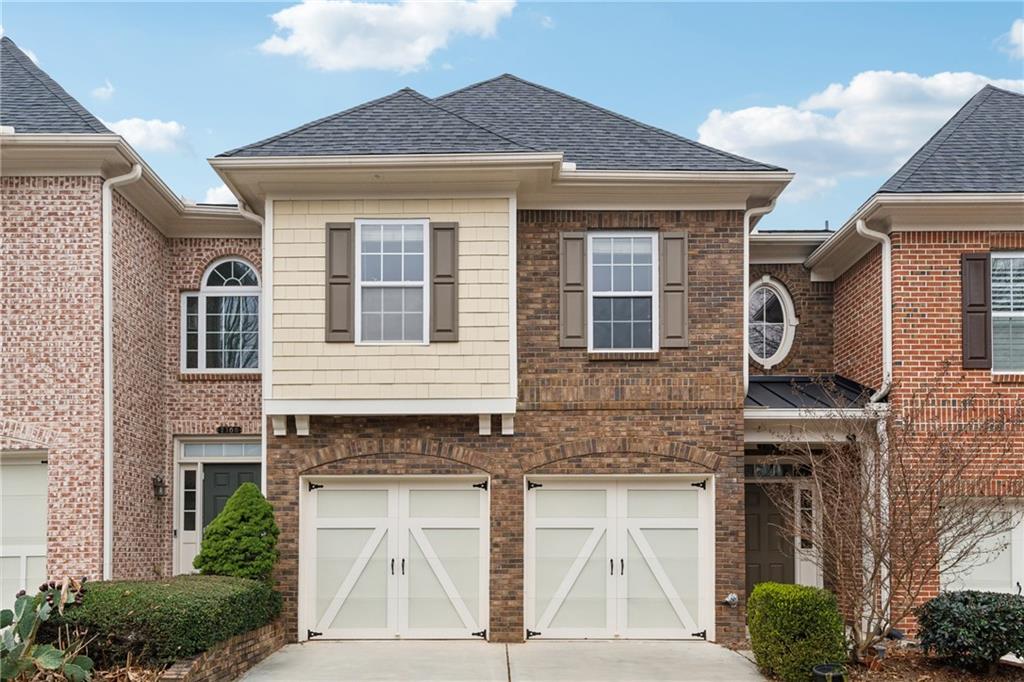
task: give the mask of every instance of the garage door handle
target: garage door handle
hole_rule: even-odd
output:
[[[395,574],[395,560],[392,558],[390,561],[391,576]]]
[[[401,574],[404,575],[405,575],[405,561],[404,557],[401,561]]]
[[[614,575],[614,559],[610,559],[610,575]]]
[[[620,559],[620,575],[624,575],[624,559]]]

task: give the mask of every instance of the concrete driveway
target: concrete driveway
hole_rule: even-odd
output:
[[[326,680],[369,682],[386,681],[421,682],[594,682],[715,681],[742,682],[764,680],[753,664],[741,655],[713,644],[696,642],[642,641],[538,641],[512,645],[446,641],[352,641],[348,642],[311,642],[287,646],[260,663],[242,678],[247,682],[311,682]]]

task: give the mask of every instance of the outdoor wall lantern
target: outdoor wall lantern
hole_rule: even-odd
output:
[[[162,475],[157,475],[152,477],[152,482],[154,494],[157,499],[161,499],[167,496],[167,485]]]

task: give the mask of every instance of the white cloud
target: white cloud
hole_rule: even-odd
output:
[[[796,172],[796,178],[782,199],[796,202],[822,195],[834,188],[845,178],[888,175],[893,172],[972,96],[988,82],[1005,89],[1024,90],[1024,80],[994,79],[968,72],[953,73],[947,72],[926,76],[906,72],[868,71],[857,74],[848,84],[832,84],[795,105],[758,106],[732,111],[713,110],[699,128],[699,140],[703,143],[762,161],[777,164]]]
[[[91,92],[92,98],[103,100],[107,100],[111,98],[115,92],[115,88],[108,79],[106,79],[104,84],[93,89]]]
[[[278,32],[258,46],[264,53],[302,56],[310,66],[324,71],[370,69],[406,72],[424,67],[433,53],[446,47],[450,38],[457,35],[492,37],[496,32],[498,22],[513,11],[515,0],[454,0],[447,2],[419,2],[404,0],[396,4],[384,4],[346,0],[310,0],[272,14]]]
[[[28,56],[32,62],[38,66],[40,62],[36,54],[32,50],[20,45],[17,47]],[[3,37],[5,34],[4,26],[0,23],[0,37]]]
[[[540,15],[539,22],[542,28],[547,29],[553,29],[556,24],[554,20],[551,16],[547,15]]]
[[[104,121],[104,125],[122,136],[131,144],[139,150],[163,152],[177,152],[189,150],[185,126],[175,121],[165,121],[157,119],[127,118],[114,122]]]
[[[1024,18],[1018,18],[1013,23],[1009,32],[1003,35],[1001,40],[1004,44],[1003,49],[1014,58],[1020,59],[1024,59]]]
[[[237,198],[225,184],[207,189],[203,203],[228,204],[237,204]]]

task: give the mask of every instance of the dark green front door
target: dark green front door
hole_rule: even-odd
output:
[[[203,464],[203,529],[221,512],[230,497],[242,483],[250,482],[260,486],[260,464]]]

